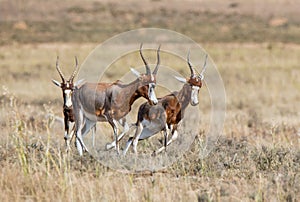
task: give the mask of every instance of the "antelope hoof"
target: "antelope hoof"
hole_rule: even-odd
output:
[[[120,151],[119,147],[116,147],[116,151],[118,156],[120,156]]]
[[[69,142],[66,142],[66,151],[65,149],[66,153],[68,153],[72,150],[71,149]]]
[[[67,153],[71,152],[71,147],[69,146],[67,146],[65,152]]]
[[[115,144],[109,143],[107,143],[105,147],[107,151],[108,150],[111,150],[112,148],[116,148]]]
[[[88,152],[89,153],[88,149],[84,146],[83,147],[83,152]]]

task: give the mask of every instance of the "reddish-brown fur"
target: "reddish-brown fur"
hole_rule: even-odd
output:
[[[146,69],[146,73],[141,75],[134,81],[128,84],[123,84],[118,81],[108,84],[109,83],[104,84],[86,83],[78,88],[75,87],[74,93],[72,97],[72,101],[74,105],[75,113],[76,136],[78,141],[77,144],[79,152],[82,153],[82,149],[87,150],[81,138],[89,131],[89,127],[85,125],[95,125],[97,121],[108,121],[114,130],[115,144],[118,152],[118,130],[116,122],[122,122],[124,127],[128,127],[126,121],[125,117],[131,109],[131,106],[137,98],[143,97],[147,99],[150,104],[156,104],[157,100],[154,91],[156,80],[156,75],[159,65],[159,47],[157,51],[157,65],[152,73],[142,54],[141,50],[142,46],[140,48],[140,55],[144,62]],[[149,97],[150,93],[154,98]],[[83,130],[84,126],[87,129]]]
[[[196,76],[193,68],[189,61],[189,53],[187,60],[191,73],[190,78],[187,78],[182,88],[179,92],[173,92],[170,94],[158,99],[158,105],[152,106],[147,103],[142,104],[139,109],[138,114],[137,122],[135,124],[137,128],[136,131],[135,137],[129,139],[125,148],[124,153],[125,155],[131,143],[132,145],[133,143],[134,151],[137,152],[136,147],[138,141],[149,137],[160,131],[165,131],[165,137],[164,148],[173,141],[171,140],[167,143],[167,130],[170,129],[172,134],[172,139],[175,131],[177,130],[178,124],[184,117],[184,113],[186,108],[190,102],[194,105],[198,104],[198,100],[194,104],[191,98],[193,89],[194,87],[197,91],[197,95],[198,97],[198,92],[202,85],[203,74],[205,70],[206,66],[206,60],[202,71],[200,75]],[[142,122],[146,120],[145,127],[149,126],[153,123],[156,123],[151,127],[156,127],[156,129],[152,129],[152,133],[145,133],[140,129],[144,127]],[[142,132],[144,134],[141,136]]]
[[[54,84],[58,86],[62,89],[63,99],[64,100],[63,107],[64,122],[65,134],[64,138],[65,138],[67,149],[69,149],[69,131],[70,123],[76,122],[75,121],[74,113],[73,109],[73,105],[69,106],[67,106],[66,101],[66,96],[65,91],[68,90],[69,90],[72,95],[74,88],[74,82],[73,84],[74,78],[78,70],[78,62],[76,56],[75,59],[76,65],[74,70],[72,74],[69,79],[67,81],[59,66],[58,61],[59,58],[57,56],[56,67],[56,68],[61,78],[62,82],[60,83],[54,80],[52,80]],[[73,129],[71,130],[74,130],[74,126]]]

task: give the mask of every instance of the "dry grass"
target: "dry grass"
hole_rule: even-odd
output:
[[[227,117],[223,134],[209,158],[199,159],[199,142],[203,137],[199,134],[191,148],[180,160],[162,172],[139,174],[123,174],[107,168],[86,154],[81,160],[75,150],[69,156],[65,154],[61,123],[54,120],[51,115],[61,116],[61,95],[59,89],[49,82],[51,78],[57,78],[53,63],[55,57],[49,62],[49,56],[57,46],[63,47],[62,58],[68,58],[76,54],[73,47],[78,45],[60,45],[29,46],[5,47],[6,53],[2,64],[6,66],[6,74],[11,75],[15,72],[26,71],[27,67],[33,67],[33,73],[28,69],[28,76],[19,73],[20,77],[2,77],[6,87],[2,90],[1,103],[1,126],[3,134],[0,150],[1,177],[0,181],[2,201],[45,200],[105,201],[109,200],[124,201],[156,201],[165,196],[165,201],[180,200],[245,200],[249,201],[276,200],[291,200],[299,198],[300,141],[299,132],[300,125],[298,100],[299,82],[297,78],[300,73],[298,68],[300,47],[280,44],[274,44],[272,49],[263,44],[240,45],[232,44],[210,44],[204,45],[219,66],[226,87],[227,97]],[[201,92],[202,98],[200,108],[203,113],[204,120],[208,119],[210,110],[209,98],[205,87]],[[72,61],[61,60],[67,72],[72,70]],[[28,56],[28,50],[33,60],[25,60],[23,68],[15,57],[23,59]],[[83,58],[85,53],[92,49],[93,45],[82,45],[84,51],[78,57]],[[25,91],[18,90],[26,77],[30,78]],[[45,90],[35,90],[42,83]],[[40,66],[44,71],[34,71]],[[150,145],[140,144],[141,149]],[[35,78],[32,74],[39,74]],[[186,69],[181,70],[187,73]]]
[[[204,0],[198,8],[194,0],[184,3],[176,1],[171,5],[164,1],[151,1],[120,3],[113,1],[76,1],[60,2],[57,9],[57,1],[37,2],[33,0],[24,2],[0,0],[0,79],[2,87],[0,91],[0,121],[2,139],[0,143],[0,201],[189,201],[297,201],[300,197],[300,81],[299,11],[298,0],[284,1],[260,1],[256,0],[239,2],[211,0]],[[80,158],[75,149],[68,155],[65,152],[62,123],[54,118],[62,116],[62,100],[60,90],[51,83],[52,78],[59,79],[54,67],[57,54],[61,59],[61,66],[67,74],[72,71],[74,63],[73,57],[77,55],[81,63],[97,43],[119,32],[136,28],[153,26],[173,29],[189,36],[199,42],[209,53],[218,67],[225,85],[227,97],[226,121],[222,135],[208,158],[199,159],[200,143],[205,137],[202,133],[197,135],[191,148],[176,162],[166,169],[153,173],[125,174],[106,167],[87,154]],[[201,128],[205,134],[210,116],[210,101],[207,89],[203,87],[200,94]],[[162,59],[166,64],[187,75],[186,65],[162,53]],[[139,144],[141,152],[160,144],[161,136]],[[142,65],[136,53],[133,57],[137,63],[125,59],[115,62],[114,66]],[[110,72],[107,76],[111,79],[119,79],[118,75]],[[99,124],[98,128],[105,128],[106,124]],[[132,111],[134,116],[138,102]],[[163,91],[157,93],[162,96]]]

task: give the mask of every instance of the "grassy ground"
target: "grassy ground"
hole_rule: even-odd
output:
[[[272,1],[233,4],[228,1],[203,1],[203,7],[197,8],[194,1],[189,1],[185,6],[169,5],[162,1],[146,1],[144,6],[140,3],[131,1],[127,4],[94,1],[90,3],[83,4],[78,1],[63,3],[57,9],[52,1],[41,3],[32,0],[27,3],[20,1],[1,1],[0,57],[1,105],[0,122],[2,134],[0,145],[0,201],[7,201],[64,201],[197,201],[296,201],[300,196],[300,107],[299,103],[300,97],[299,67],[300,61],[299,29],[298,14],[293,9],[298,2],[294,0],[285,5],[280,1],[274,6]],[[199,158],[199,143],[204,135],[199,134],[188,152],[169,168],[153,173],[125,174],[107,168],[88,155],[80,158],[74,149],[69,156],[64,152],[63,131],[61,123],[52,116],[62,116],[61,110],[62,100],[60,90],[51,83],[52,78],[59,79],[54,66],[57,53],[61,58],[61,67],[67,72],[72,72],[74,54],[82,61],[98,43],[116,33],[134,28],[160,25],[165,28],[171,28],[188,35],[200,43],[209,53],[218,67],[226,88],[227,100],[226,120],[223,133],[210,156],[204,159]],[[204,120],[209,119],[210,103],[205,87],[200,93],[201,103],[199,107]],[[217,31],[220,24],[225,25],[225,33]],[[287,18],[287,22],[275,23],[275,19]],[[187,73],[186,68],[173,64],[180,71]],[[173,61],[163,57],[172,65]],[[257,11],[265,9],[263,14]],[[212,8],[218,9],[219,15]],[[146,143],[138,146],[147,147]],[[116,23],[123,24],[119,28]]]

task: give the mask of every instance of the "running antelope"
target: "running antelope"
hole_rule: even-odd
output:
[[[178,92],[173,92],[170,94],[158,99],[158,105],[152,106],[147,103],[142,104],[139,109],[137,118],[137,122],[135,123],[136,129],[135,136],[129,138],[124,149],[123,153],[125,156],[131,144],[133,147],[134,153],[137,153],[137,145],[139,140],[143,140],[152,136],[161,131],[165,132],[164,133],[164,146],[154,152],[154,156],[155,155],[166,149],[167,146],[178,137],[177,129],[179,122],[183,119],[185,110],[189,103],[193,106],[195,106],[199,103],[198,98],[199,90],[202,86],[202,82],[204,78],[204,73],[206,69],[207,55],[206,56],[204,65],[202,70],[200,74],[196,75],[195,71],[192,66],[189,60],[189,52],[187,58],[187,62],[191,73],[190,77],[186,79],[179,77],[174,77],[179,81],[184,83],[182,89]],[[168,134],[170,130],[172,137],[168,142]]]
[[[79,85],[82,81],[82,80],[79,81],[74,84],[74,79],[78,71],[78,61],[76,56],[75,59],[75,68],[71,75],[69,79],[67,80],[59,66],[59,57],[57,57],[56,64],[56,69],[60,76],[62,81],[61,83],[53,79],[52,80],[53,83],[62,89],[63,97],[63,108],[64,122],[64,126],[65,132],[64,137],[66,145],[68,152],[70,149],[70,142],[72,138],[74,133],[75,125],[73,125],[73,128],[70,135],[69,131],[71,123],[74,123],[75,119],[74,118],[72,99],[71,99],[75,86]],[[93,138],[94,136],[96,127],[95,129],[94,127],[93,134]]]
[[[128,84],[123,84],[119,81],[112,83],[85,83],[79,87],[75,87],[72,98],[74,108],[75,122],[76,127],[75,131],[76,137],[76,144],[79,154],[82,155],[83,151],[87,151],[87,149],[82,138],[95,125],[97,121],[109,123],[113,129],[115,142],[106,146],[108,150],[114,146],[119,154],[119,143],[118,139],[120,139],[128,132],[129,127],[126,121],[126,115],[130,112],[132,104],[139,98],[142,97],[146,98],[150,105],[158,102],[154,91],[156,84],[156,75],[159,67],[160,59],[159,57],[160,45],[157,51],[157,64],[152,74],[150,68],[145,59],[142,53],[142,43],[139,51],[142,59],[145,65],[146,71],[144,75],[133,69],[130,70],[139,78]],[[123,126],[123,131],[118,137],[118,128],[117,123]]]

